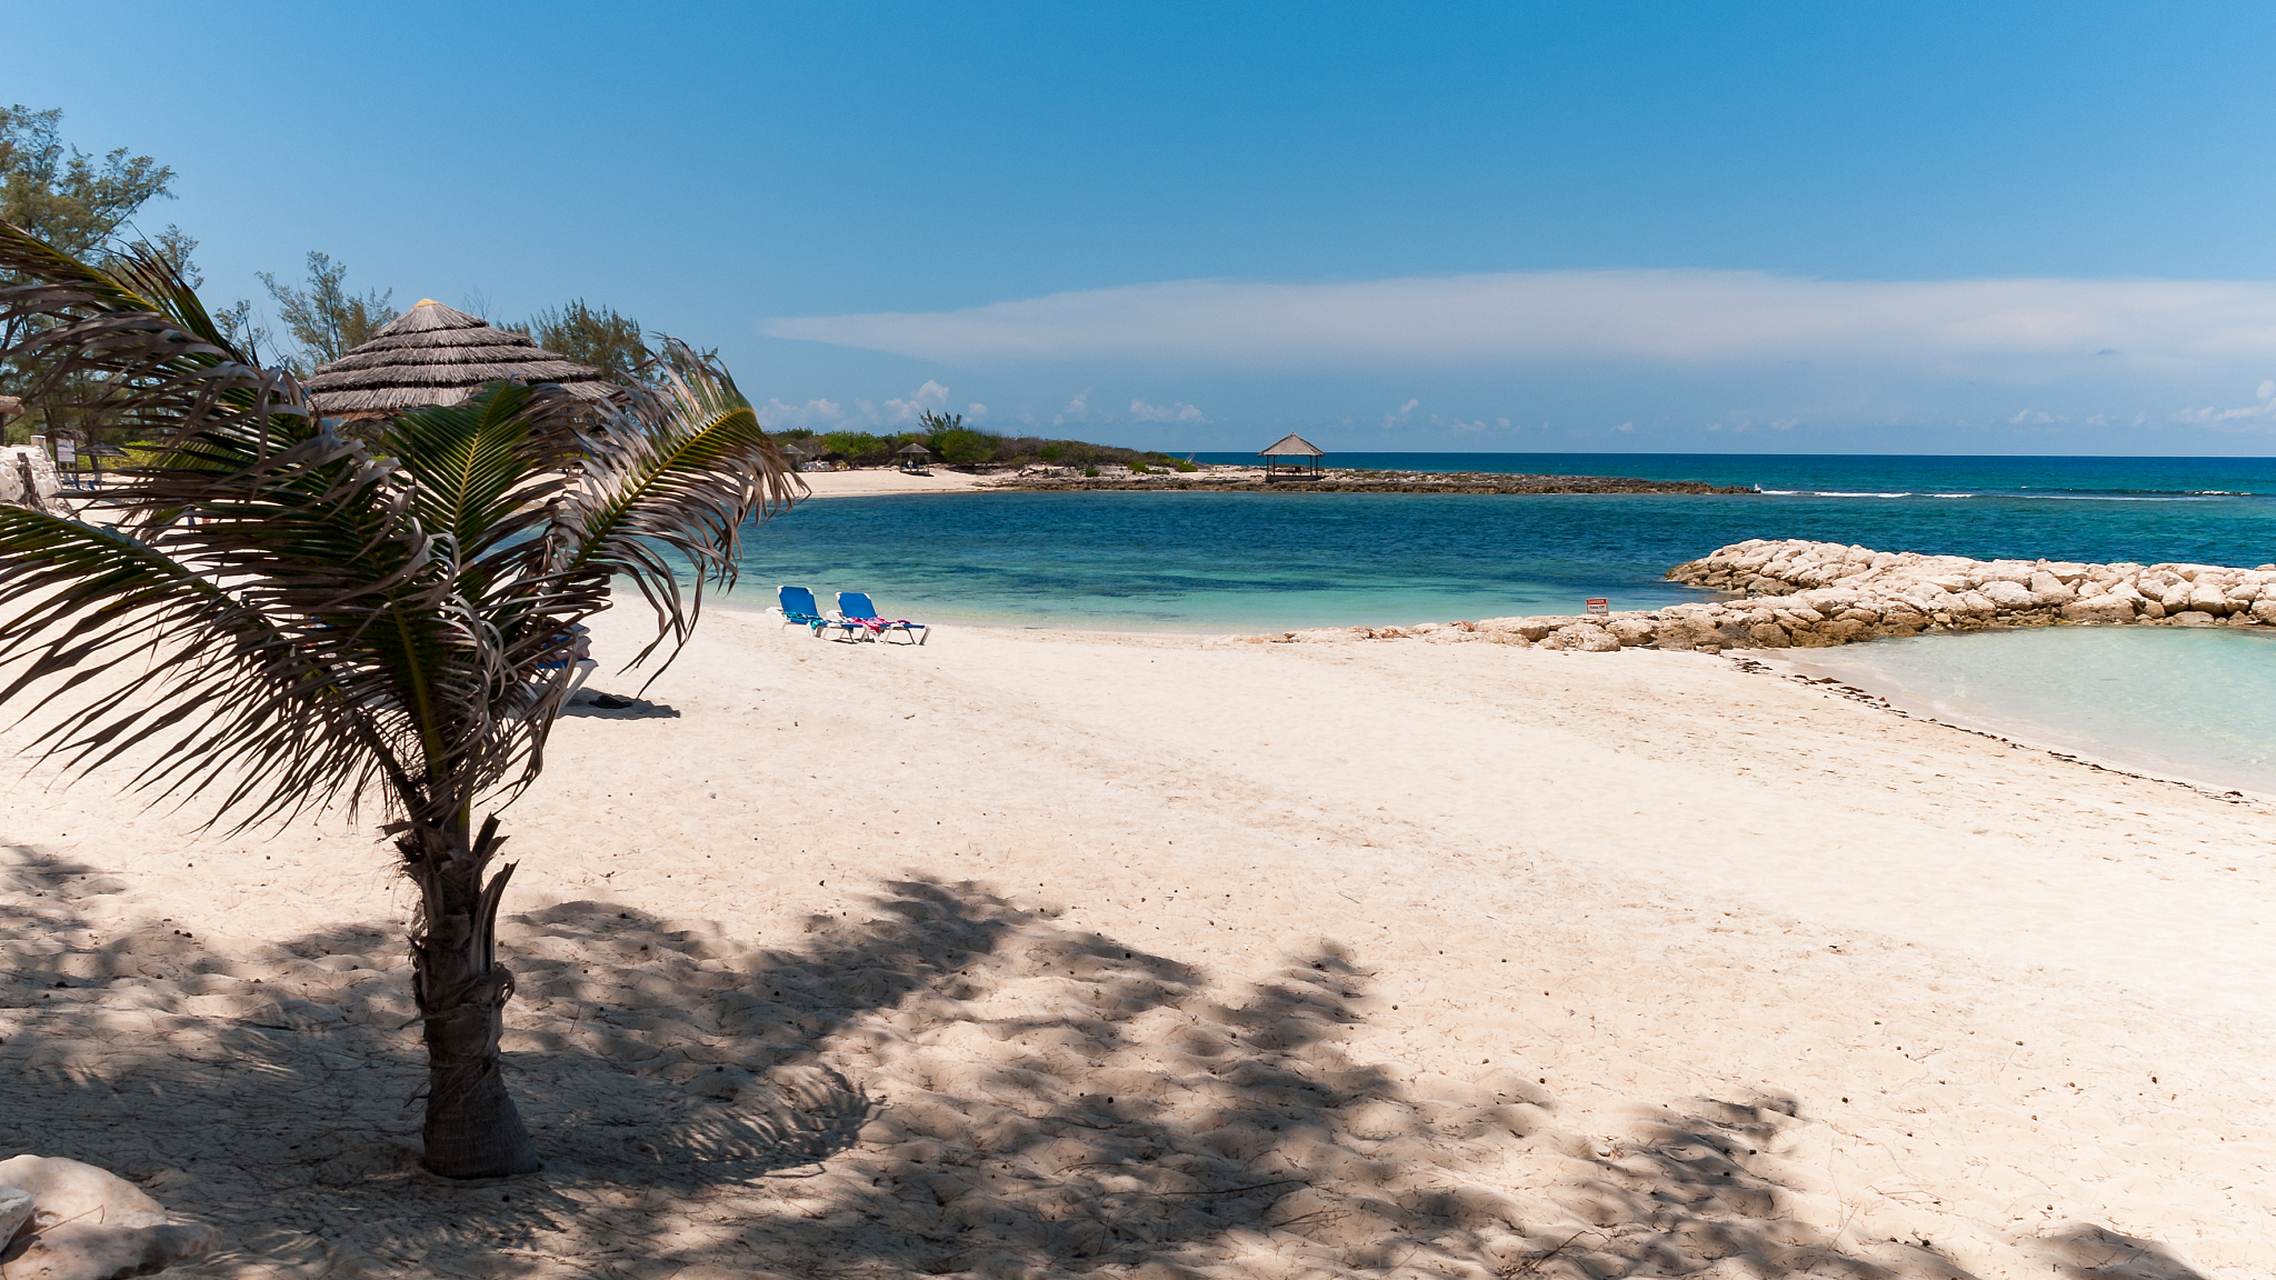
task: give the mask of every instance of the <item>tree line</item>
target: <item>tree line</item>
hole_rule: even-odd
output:
[[[18,104],[0,108],[0,217],[66,254],[104,267],[119,264],[133,247],[145,247],[195,291],[207,283],[193,256],[199,242],[175,224],[150,234],[135,227],[136,215],[157,201],[173,198],[173,168],[123,146],[96,156],[64,141],[61,109],[37,110]],[[398,315],[392,289],[353,289],[347,283],[348,267],[320,250],[306,253],[303,280],[282,280],[273,272],[257,272],[283,335],[270,330],[250,297],[211,309],[215,327],[254,359],[303,377],[362,344]],[[657,359],[637,319],[580,298],[498,327],[528,335],[539,347],[599,371],[607,379],[625,384],[645,377]],[[34,431],[102,439],[122,432],[105,426],[102,387],[76,378],[8,424],[6,443],[21,443]],[[0,362],[0,395],[17,394],[27,381],[28,370]],[[15,347],[19,333],[0,333],[0,347]]]
[[[1195,465],[1159,451],[1143,451],[1076,440],[995,434],[964,425],[962,415],[927,411],[920,412],[915,429],[880,434],[856,429],[818,432],[805,428],[778,428],[773,434],[787,445],[795,444],[811,458],[858,467],[885,466],[901,459],[900,451],[912,443],[923,445],[936,460],[958,467],[996,467],[1032,464],[1084,467],[1112,464],[1139,469],[1196,470]]]

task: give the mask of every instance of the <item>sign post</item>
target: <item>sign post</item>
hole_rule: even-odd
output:
[[[1609,614],[1608,600],[1604,598],[1588,598],[1585,603],[1586,613],[1590,615],[1605,615]]]

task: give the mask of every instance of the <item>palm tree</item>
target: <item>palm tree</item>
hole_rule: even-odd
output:
[[[556,389],[494,384],[461,405],[406,412],[357,440],[314,416],[291,374],[261,368],[220,333],[192,291],[156,254],[135,250],[98,269],[0,221],[0,360],[31,371],[33,395],[92,377],[108,418],[150,442],[154,459],[125,472],[92,521],[0,505],[0,703],[49,714],[32,750],[75,772],[133,759],[132,788],[183,800],[241,828],[324,806],[377,798],[420,903],[409,940],[429,1062],[424,1164],[442,1175],[473,1178],[534,1171],[539,1161],[501,1077],[499,1038],[514,976],[496,959],[496,918],[514,863],[491,868],[502,842],[495,810],[532,783],[568,681],[571,627],[609,606],[612,579],[629,580],[656,615],[657,635],[633,661],[684,643],[709,586],[733,584],[741,526],[788,507],[795,482],[747,401],[714,362],[670,342],[653,382],[603,417]]]

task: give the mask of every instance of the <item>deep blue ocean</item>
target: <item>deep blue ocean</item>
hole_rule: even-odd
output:
[[[1667,568],[1745,538],[1806,538],[1962,556],[2258,565],[2276,560],[2276,459],[2175,459],[1574,454],[1339,454],[1329,466],[1694,479],[1759,488],[1745,495],[1563,496],[1141,493],[991,493],[827,499],[806,503],[747,537],[742,584],[728,604],[763,608],[780,582],[812,587],[827,606],[832,590],[867,589],[888,617],[1001,626],[1223,633],[1580,611],[1587,597],[1608,597],[1613,608],[1650,608],[1700,595],[1662,581]],[[1875,643],[1813,654],[1860,682],[1932,712],[2176,776],[2276,793],[2276,635],[2068,628]],[[1248,462],[1251,455],[1200,454],[1200,461]]]

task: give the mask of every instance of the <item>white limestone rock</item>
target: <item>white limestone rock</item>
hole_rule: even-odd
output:
[[[137,1228],[162,1226],[167,1219],[162,1206],[134,1185],[102,1169],[76,1161],[25,1154],[0,1162],[0,1186],[18,1187],[30,1195],[35,1205],[34,1226],[43,1229],[69,1219],[103,1226]]]
[[[1583,623],[1575,623],[1552,632],[1540,645],[1544,648],[1585,652],[1605,652],[1616,651],[1622,648],[1621,642],[1611,633],[1599,627]]]
[[[17,1187],[0,1185],[0,1249],[4,1247],[32,1217],[34,1212],[34,1201],[29,1193]]]
[[[2217,583],[2200,578],[2190,584],[2186,602],[2186,609],[2219,617],[2231,612],[2231,606],[2225,592]],[[2173,608],[2170,599],[2167,608]]]

